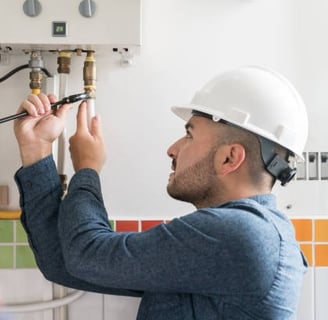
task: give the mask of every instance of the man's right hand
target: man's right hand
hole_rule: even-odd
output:
[[[63,105],[54,113],[51,109],[51,103],[56,102],[56,97],[53,95],[46,96],[45,94],[40,94],[38,95],[30,94],[27,99],[22,102],[17,112],[20,112],[26,110],[30,115],[16,120],[14,121],[14,130],[19,147],[22,164],[25,167],[30,165],[46,157],[52,153],[52,144],[58,137],[64,129],[67,112],[72,106],[68,104]]]

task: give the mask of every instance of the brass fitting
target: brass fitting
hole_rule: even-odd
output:
[[[30,56],[29,65],[30,69],[31,67],[30,78],[30,88],[32,89],[32,93],[35,94],[39,94],[41,91],[42,80],[43,76],[42,69],[44,67],[43,60],[42,56],[40,51],[32,51]]]
[[[83,70],[84,90],[93,98],[95,97],[96,87],[96,62],[94,56],[94,51],[88,51],[85,60]]]
[[[30,87],[32,91],[33,94],[38,94],[41,92],[41,88],[43,75],[41,70],[35,70],[31,69],[33,70],[30,73]]]
[[[63,74],[69,74],[70,73],[71,57],[71,52],[65,51],[60,51],[58,55],[57,60],[58,67],[57,69],[58,73]]]
[[[63,195],[66,195],[68,186],[68,180],[67,175],[63,174],[59,174],[59,177],[60,179],[63,192]]]

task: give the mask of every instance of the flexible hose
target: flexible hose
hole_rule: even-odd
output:
[[[45,68],[41,68],[41,69],[46,76],[51,78],[52,77],[54,76]]]
[[[29,67],[28,63],[23,65],[19,66],[12,70],[2,77],[0,78],[0,82],[2,82],[6,80],[12,76],[16,73],[24,69],[30,68]]]
[[[48,301],[29,303],[19,304],[13,305],[9,305],[1,307],[1,312],[6,313],[15,313],[36,312],[61,307],[69,304],[75,301],[84,295],[85,292],[81,291],[76,291],[62,298]]]
[[[0,83],[6,80],[12,76],[16,73],[24,69],[25,69],[29,68],[29,64],[26,64],[19,66],[15,68],[6,74],[4,76],[0,78]],[[52,74],[45,68],[41,68],[41,69],[47,77],[52,77]]]

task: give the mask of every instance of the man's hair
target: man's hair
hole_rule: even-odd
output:
[[[225,122],[226,121],[219,121],[224,124],[223,136],[221,133],[218,139],[218,144],[229,144],[236,143],[240,144],[244,147],[246,156],[246,163],[248,167],[249,171],[249,175],[251,180],[254,185],[259,186],[268,185],[272,188],[276,180],[266,169],[261,153],[261,146],[257,135],[251,132]],[[285,159],[288,157],[288,151],[284,148],[275,143],[275,152]]]

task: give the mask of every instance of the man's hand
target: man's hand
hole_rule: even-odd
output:
[[[69,105],[62,105],[54,114],[51,108],[51,103],[54,103],[56,100],[55,96],[51,95],[47,96],[43,94],[36,95],[30,94],[27,99],[22,102],[18,111],[19,112],[26,110],[30,115],[14,121],[14,130],[19,146],[22,163],[24,167],[28,166],[46,157],[52,153],[52,143],[60,134],[64,128],[67,111],[72,107]]]
[[[93,117],[91,121],[90,131],[88,127],[87,112],[87,102],[82,102],[79,107],[79,110],[77,116],[77,126],[76,133],[69,139],[70,145],[70,149],[73,166],[76,172],[82,169],[87,168],[93,169],[99,173],[101,170],[105,161],[106,155],[105,146],[102,134],[102,130],[100,120],[98,116]]]

